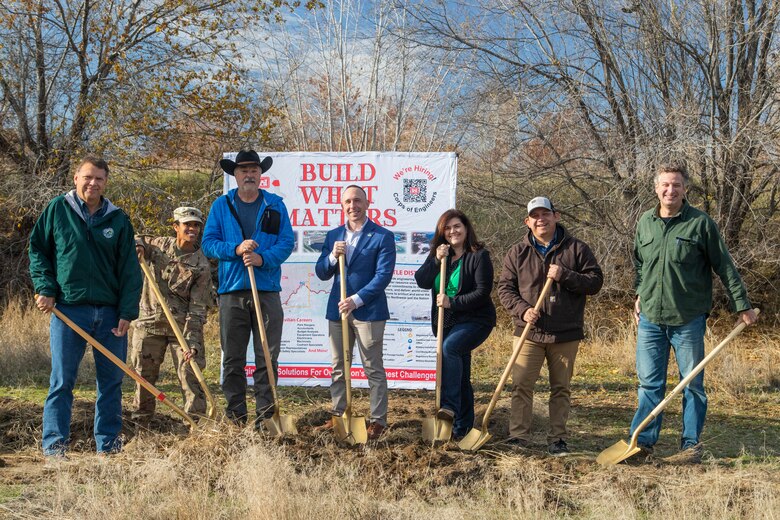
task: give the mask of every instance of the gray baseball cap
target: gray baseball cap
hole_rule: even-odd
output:
[[[544,208],[554,212],[555,211],[554,207],[549,199],[545,197],[534,197],[527,205],[527,212],[529,215],[535,209],[540,208]]]

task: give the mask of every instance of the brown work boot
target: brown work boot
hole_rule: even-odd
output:
[[[317,432],[323,432],[331,430],[334,428],[334,423],[333,418],[329,418],[324,424],[314,427],[314,431]]]
[[[367,429],[367,438],[372,441],[377,439],[381,436],[385,429],[385,426],[377,422],[371,422]]]

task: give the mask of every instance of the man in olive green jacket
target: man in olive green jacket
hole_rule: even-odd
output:
[[[638,325],[636,364],[639,381],[638,408],[631,425],[631,436],[638,426],[663,399],[665,394],[670,347],[674,350],[682,380],[704,359],[704,335],[707,317],[712,307],[712,271],[719,276],[740,319],[749,325],[755,323],[757,317],[751,306],[745,287],[714,221],[705,213],[691,206],[685,198],[689,177],[684,165],[674,163],[661,165],[655,179],[655,189],[660,204],[641,215],[637,226],[634,249],[635,279],[635,318]],[[683,391],[683,428],[680,445],[680,460],[698,462],[701,458],[702,446],[699,439],[705,420],[707,401],[703,383],[704,375],[702,370]],[[651,455],[661,429],[662,419],[661,414],[639,433],[638,442],[645,458]]]

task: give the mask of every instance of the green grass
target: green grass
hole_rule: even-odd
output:
[[[18,484],[0,484],[0,504],[3,504],[12,500],[20,497],[23,491],[25,486]]]

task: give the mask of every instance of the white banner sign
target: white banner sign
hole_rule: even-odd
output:
[[[434,388],[436,344],[431,328],[431,292],[417,288],[413,275],[427,256],[436,221],[443,212],[455,206],[457,167],[456,153],[390,153],[364,152],[356,153],[292,152],[260,154],[273,156],[273,167],[261,178],[261,188],[282,196],[289,212],[295,236],[295,245],[292,255],[283,265],[281,298],[285,314],[279,368],[279,385],[326,386],[330,384],[331,359],[325,311],[333,280],[321,281],[315,274],[315,268],[327,231],[345,223],[339,200],[342,189],[354,183],[365,189],[370,200],[369,219],[395,233],[397,258],[393,279],[386,290],[391,317],[386,326],[384,341],[384,363],[390,388]],[[355,355],[352,370],[353,386],[368,387],[359,356]],[[250,380],[255,367],[253,349],[248,347],[246,374]],[[236,187],[234,176],[225,175],[225,192]],[[234,159],[236,154],[225,154],[225,158]]]

